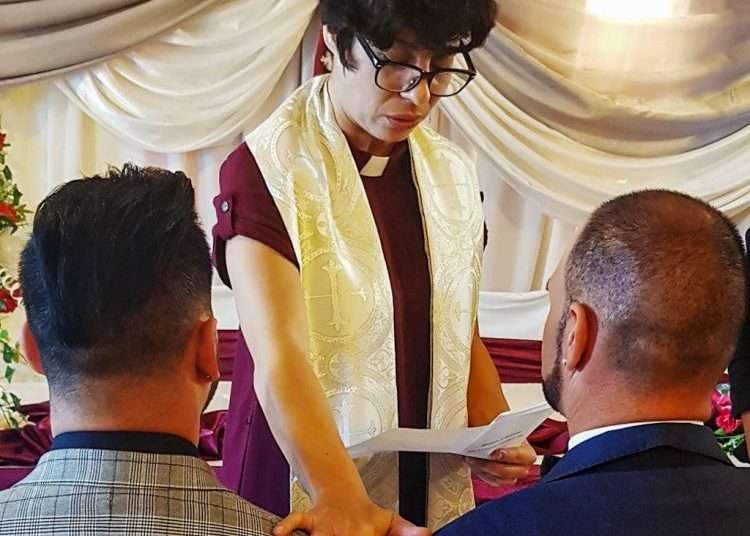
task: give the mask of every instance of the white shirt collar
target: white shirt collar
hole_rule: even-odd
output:
[[[667,421],[653,421],[626,423],[596,428],[578,433],[570,438],[568,444],[568,451],[569,451],[584,442],[611,431],[640,426],[655,424],[673,423],[684,424],[691,424],[701,426],[705,424],[699,421],[681,420],[669,420]]]
[[[389,162],[390,158],[389,156],[381,157],[383,156],[371,156],[367,163],[360,172],[360,175],[364,177],[378,177],[382,176]]]

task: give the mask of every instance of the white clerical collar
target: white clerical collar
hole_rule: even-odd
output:
[[[364,177],[378,177],[382,176],[390,159],[390,156],[371,156],[368,162],[360,171],[360,175]]]
[[[671,423],[684,424],[691,424],[701,426],[705,424],[699,421],[681,420],[668,420],[666,421],[653,421],[626,423],[596,428],[576,434],[569,439],[568,446],[568,451],[569,451],[584,442],[608,432],[623,429],[646,425]]]

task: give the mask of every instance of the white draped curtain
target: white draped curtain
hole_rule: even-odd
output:
[[[184,153],[226,143],[260,122],[278,105],[280,99],[272,98],[272,92],[298,48],[317,5],[313,0],[234,0],[215,3],[211,8],[179,25],[179,29],[157,37],[139,47],[93,67],[70,74],[57,81],[58,88],[90,116],[120,139],[153,151],[172,153]],[[298,69],[293,82],[299,84],[301,74]]]
[[[96,0],[0,0],[0,41],[4,56],[0,64],[0,85],[16,84],[64,73],[109,58],[172,28],[213,4],[217,0]]]
[[[544,284],[574,232],[591,210],[607,198],[632,189],[663,187],[685,191],[715,204],[745,228],[750,211],[750,16],[750,4],[740,0],[653,0],[673,3],[678,16],[636,20],[604,17],[591,11],[592,0],[502,0],[496,26],[485,48],[473,54],[481,76],[458,97],[444,100],[432,120],[440,130],[466,148],[476,158],[483,190],[490,240],[485,260],[480,324],[484,335],[539,339],[546,306]],[[10,163],[32,205],[59,183],[127,161],[185,170],[193,178],[198,196],[198,209],[208,232],[215,221],[210,199],[216,194],[218,167],[230,150],[312,71],[312,58],[318,27],[315,0],[217,0],[150,39],[108,59],[55,78],[8,86],[12,78],[0,79],[0,115],[11,137]],[[222,326],[237,326],[230,294],[217,285],[215,294]]]

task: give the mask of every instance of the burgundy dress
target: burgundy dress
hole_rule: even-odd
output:
[[[404,142],[396,146],[381,176],[362,178],[378,231],[391,283],[394,309],[396,370],[399,423],[402,427],[425,428],[427,424],[430,358],[431,288],[419,202],[412,176],[408,144]],[[289,467],[273,437],[253,387],[253,360],[245,342],[241,338],[236,353],[223,457],[223,482],[251,502],[282,517],[289,512]],[[225,160],[220,172],[220,194],[213,200],[219,221],[213,230],[215,265],[224,283],[230,286],[225,257],[226,242],[234,236],[243,235],[267,245],[298,267],[297,259],[283,221],[256,163],[247,146],[243,143]],[[402,452],[399,457],[399,498],[401,515],[417,524],[424,525],[426,518],[428,455]],[[352,149],[359,171],[370,159],[371,155]]]

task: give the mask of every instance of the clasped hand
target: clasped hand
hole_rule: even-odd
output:
[[[518,447],[499,449],[492,453],[489,460],[473,458],[464,458],[473,474],[492,486],[511,485],[528,476],[530,468],[536,462],[536,453],[526,440],[522,445]]]

